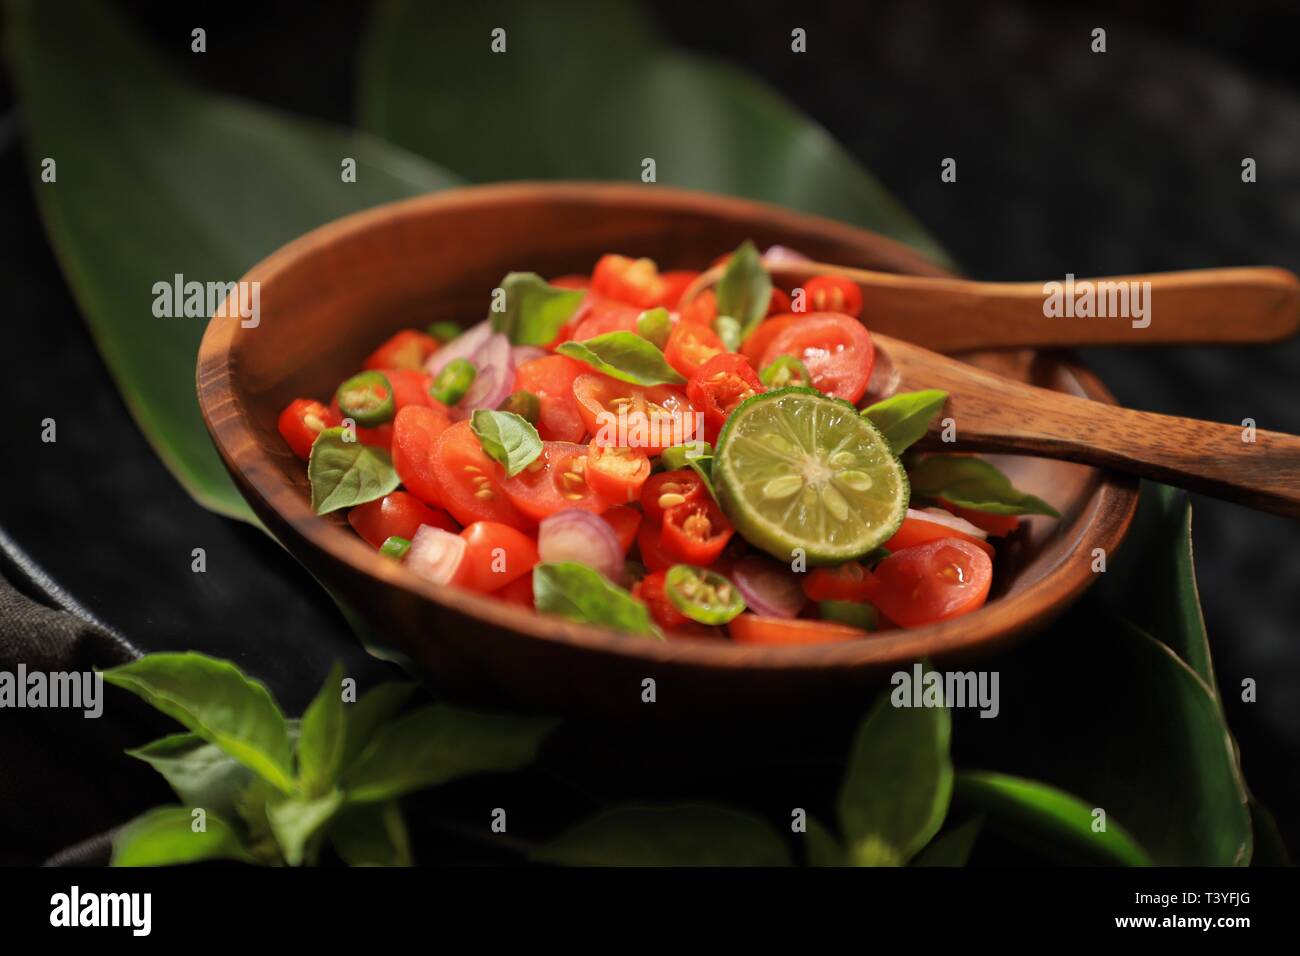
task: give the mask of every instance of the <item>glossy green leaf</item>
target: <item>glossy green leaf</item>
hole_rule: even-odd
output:
[[[567,341],[557,346],[557,352],[587,364],[597,371],[622,381],[644,386],[685,383],[686,379],[667,362],[662,351],[647,339],[635,333],[626,331],[614,331],[581,341]]]
[[[929,455],[907,470],[912,492],[916,496],[928,498],[942,498],[961,507],[997,515],[1045,515],[1059,518],[1059,513],[1045,501],[1015,488],[1005,474],[983,458],[960,455]]]
[[[894,453],[899,455],[926,434],[929,424],[942,409],[949,394],[937,388],[896,394],[866,408],[862,414],[872,421],[885,437]]]
[[[262,257],[317,225],[364,207],[453,185],[456,180],[425,161],[376,139],[197,90],[151,50],[120,20],[113,4],[8,0],[6,54],[21,107],[26,153],[41,214],[57,257],[129,409],[164,463],[201,504],[226,514],[252,520],[216,454],[199,414],[194,381],[196,355],[207,317],[155,318],[155,283],[172,283],[177,274],[192,282],[233,282]],[[39,181],[43,157],[57,160],[57,182]],[[356,182],[342,181],[343,159],[356,159]],[[178,46],[173,61],[185,58]]]
[[[539,612],[557,615],[575,621],[594,624],[638,635],[657,636],[658,632],[644,603],[632,596],[628,591],[613,584],[592,568],[575,562],[555,562],[536,564],[533,573],[535,605]]]
[[[342,700],[343,665],[335,663],[318,692],[303,714],[297,743],[298,775],[302,785],[308,794],[315,796],[323,795],[336,783],[342,768],[346,744],[346,706]]]
[[[350,866],[412,866],[413,860],[409,835],[399,802],[395,800],[347,808],[335,818],[329,829],[329,839],[338,855]]]
[[[791,863],[789,848],[778,832],[764,820],[726,807],[685,805],[666,807],[618,807],[605,811],[561,835],[531,855],[534,860],[570,866],[692,866],[710,867],[787,866]]]
[[[860,726],[852,746],[837,806],[841,831],[847,841],[850,858],[857,865],[905,865],[937,832],[945,819],[952,789],[953,768],[949,752],[951,721],[946,707],[895,707],[890,694],[883,694]]]
[[[415,692],[418,686],[415,682],[388,682],[379,685],[363,694],[355,703],[346,705],[347,713],[345,724],[345,744],[342,763],[347,768],[370,741],[380,727],[392,720]]]
[[[168,866],[215,860],[253,861],[234,827],[214,813],[206,812],[203,830],[195,832],[191,808],[166,805],[149,811],[124,826],[114,835],[111,865],[115,867]]]
[[[343,785],[350,803],[363,803],[384,801],[471,774],[517,770],[533,762],[542,741],[555,727],[554,720],[484,713],[439,704],[419,708],[380,728],[344,774]]]
[[[494,331],[505,333],[513,344],[545,346],[554,340],[562,327],[574,314],[586,294],[580,290],[565,289],[553,286],[534,273],[511,272],[503,280],[500,287],[504,294],[503,311],[493,311],[490,317]]]
[[[320,515],[366,503],[383,497],[396,489],[401,483],[387,451],[363,443],[346,427],[336,427],[322,430],[312,445],[308,466],[308,477],[311,486],[312,508]]]
[[[272,801],[267,805],[266,814],[273,834],[286,862],[291,866],[301,865],[306,860],[312,860],[321,841],[319,835],[344,803],[344,795],[335,789],[320,796],[294,795],[285,799]]]
[[[850,865],[847,852],[838,839],[826,826],[810,816],[806,821],[805,854],[807,865],[817,867],[844,867]]]
[[[966,865],[984,824],[984,816],[975,816],[959,825],[940,833],[914,857],[911,865],[921,867],[961,867]]]
[[[220,748],[194,733],[181,733],[167,736],[125,753],[148,763],[164,777],[182,803],[190,807],[202,807],[212,812],[233,817],[235,813],[235,796],[252,780],[253,772]]]
[[[1095,807],[1058,789],[1033,780],[983,771],[959,771],[956,778],[955,799],[986,814],[992,826],[1009,839],[1068,863],[1100,863],[1123,866],[1146,866],[1151,864],[1150,857],[1118,820],[1107,814],[1104,821],[1105,830],[1097,830],[1101,819],[1094,816]]]
[[[542,454],[543,446],[536,429],[529,421],[515,413],[480,409],[473,412],[471,419],[471,429],[478,439],[485,454],[503,466],[507,477],[514,477]]]
[[[136,695],[230,755],[281,790],[289,791],[293,780],[293,755],[287,722],[265,685],[246,676],[234,664],[193,652],[179,653],[154,653],[103,673],[104,680]]]
[[[739,334],[737,342],[746,338],[763,319],[766,314],[772,291],[772,283],[757,249],[751,240],[747,240],[730,256],[716,289],[716,302],[719,315],[732,317],[739,325]]]
[[[448,18],[436,5],[391,1],[377,5],[360,56],[360,120],[364,127],[478,181],[575,178],[641,181],[646,157],[655,160],[656,182],[765,200],[875,229],[944,262],[938,245],[860,164],[821,128],[748,73],[722,62],[669,49],[652,25],[647,8],[628,0],[595,0],[546,6],[520,0],[486,1]],[[491,30],[507,28],[507,53],[491,52]]]

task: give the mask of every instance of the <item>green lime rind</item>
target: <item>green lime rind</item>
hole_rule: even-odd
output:
[[[801,550],[809,565],[832,565],[866,555],[893,536],[906,516],[911,491],[905,470],[879,429],[848,403],[798,385],[757,395],[740,404],[728,418],[717,440],[712,475],[719,504],[742,538],[784,562],[793,561]]]

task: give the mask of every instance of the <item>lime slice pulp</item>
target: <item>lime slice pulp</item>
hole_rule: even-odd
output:
[[[712,474],[721,507],[742,537],[785,563],[797,559],[800,549],[810,565],[834,564],[864,555],[888,540],[900,526],[909,504],[909,486],[904,469],[876,427],[849,404],[805,388],[787,388],[754,396],[740,405],[729,417],[719,437]]]

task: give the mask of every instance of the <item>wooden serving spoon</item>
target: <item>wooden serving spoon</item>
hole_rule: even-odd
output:
[[[1070,461],[1131,473],[1273,513],[1300,518],[1300,436],[1132,410],[1021,383],[886,335],[873,334],[877,355],[870,391],[872,397],[933,387],[950,393],[942,418],[954,419],[956,442],[945,444],[938,440],[940,426],[935,424],[921,447],[932,450],[1004,452]]]
[[[807,261],[783,261],[765,264],[776,284],[793,289],[816,275],[839,276],[858,284],[865,301],[863,320],[871,330],[917,342],[943,352],[1016,347],[1042,348],[1085,346],[1184,344],[1240,344],[1277,342],[1300,330],[1300,281],[1288,270],[1266,267],[1212,269],[1080,280],[1059,280],[1062,315],[1045,315],[1045,282],[997,283],[885,273]],[[1072,307],[1091,282],[1094,293],[1104,283],[1135,283],[1149,283],[1149,294],[1143,293],[1144,318],[1126,317],[1078,316]],[[683,304],[718,282],[724,268],[718,265],[702,274],[683,294]]]

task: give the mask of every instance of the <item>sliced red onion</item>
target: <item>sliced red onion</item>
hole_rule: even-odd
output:
[[[476,368],[476,374],[469,390],[453,409],[453,416],[460,419],[467,418],[477,409],[496,409],[513,390],[515,375],[515,366],[509,341],[505,334],[497,333],[491,335],[486,343],[475,354],[471,360]]]
[[[940,508],[929,508],[922,510],[908,508],[907,517],[943,525],[963,534],[983,540],[987,539],[987,533],[969,521]]]
[[[467,329],[454,339],[444,344],[430,356],[425,365],[425,372],[435,376],[448,364],[455,359],[462,358],[474,361],[474,356],[488,341],[493,335],[490,320],[485,320],[480,323]]]
[[[808,602],[796,574],[783,565],[771,560],[752,555],[737,562],[730,576],[732,581],[744,598],[749,609],[762,616],[785,618],[794,618]]]
[[[538,535],[538,554],[541,562],[555,562],[570,561],[587,565],[613,581],[619,581],[624,571],[624,557],[617,536],[609,523],[592,512],[569,508],[549,516],[540,521]]]
[[[811,261],[808,256],[784,246],[778,245],[769,246],[762,256],[762,260],[766,264],[793,262],[806,262]]]
[[[422,578],[437,584],[448,584],[454,577],[465,557],[467,544],[461,536],[430,525],[420,525],[412,539],[410,547],[402,562],[404,566]]]
[[[538,346],[524,345],[517,345],[512,348],[512,356],[514,364],[517,367],[525,362],[540,358],[546,357],[549,353],[543,348]]]

